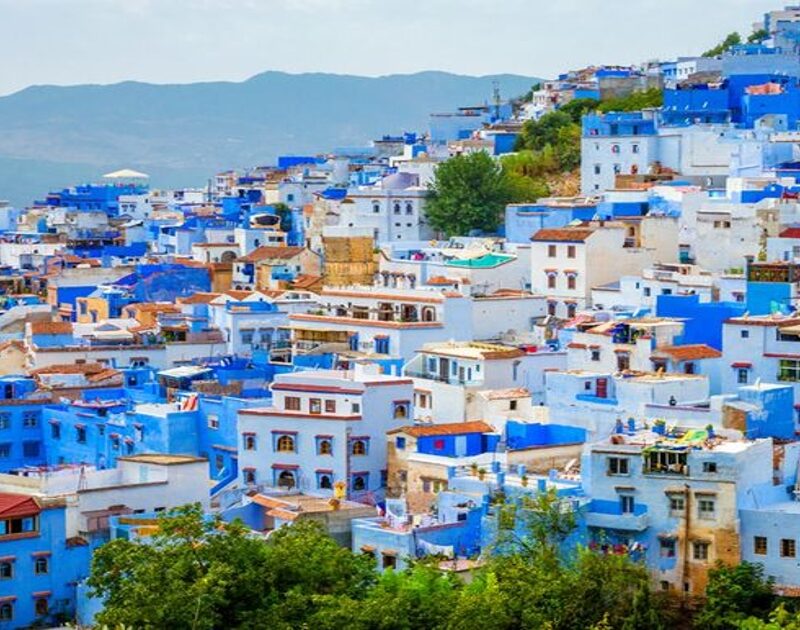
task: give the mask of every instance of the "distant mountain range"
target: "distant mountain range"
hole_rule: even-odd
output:
[[[150,173],[155,186],[201,186],[216,170],[272,163],[279,154],[314,154],[342,146],[361,146],[382,135],[427,129],[428,114],[491,101],[493,82],[498,82],[503,98],[520,96],[540,79],[516,75],[466,76],[434,71],[374,78],[345,75],[266,72],[239,83],[219,82],[167,85],[127,82],[112,85],[34,86],[0,99],[0,198],[23,206],[53,188],[96,179],[106,171],[127,166]]]

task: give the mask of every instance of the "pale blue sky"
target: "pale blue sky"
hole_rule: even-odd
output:
[[[268,69],[295,72],[318,71],[370,75],[437,69],[475,75],[506,72],[549,77],[563,70],[593,63],[624,63],[702,52],[732,30],[749,31],[753,21],[780,4],[765,0],[0,0],[0,95],[34,84],[110,83],[130,79],[160,83],[212,80],[241,80]]]

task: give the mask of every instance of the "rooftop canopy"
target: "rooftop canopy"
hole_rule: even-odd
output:
[[[123,169],[115,171],[103,175],[103,179],[149,179],[149,175],[132,169]]]

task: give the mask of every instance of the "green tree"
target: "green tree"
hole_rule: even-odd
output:
[[[430,226],[448,236],[465,235],[474,230],[491,232],[495,230],[507,204],[516,200],[514,185],[500,164],[485,152],[479,151],[465,155],[457,155],[438,166],[433,181],[430,185],[426,213]]]
[[[725,39],[716,46],[703,53],[702,57],[715,57],[722,54],[732,47],[742,43],[742,36],[737,32],[732,32],[725,37]]]
[[[763,565],[744,562],[735,566],[718,565],[709,571],[708,584],[706,588],[706,599],[695,620],[695,627],[714,630],[724,630],[737,628],[741,622],[752,616],[765,619],[776,602],[771,579],[765,579]]]
[[[157,532],[149,543],[116,539],[100,548],[94,555],[89,583],[94,595],[105,599],[104,608],[97,620],[100,624],[132,626],[138,628],[213,629],[218,628],[293,627],[302,623],[316,610],[318,594],[350,595],[367,589],[375,578],[371,560],[354,555],[338,546],[317,524],[306,522],[275,532],[267,542],[252,536],[244,525],[205,518],[199,506],[187,506],[159,518]]]
[[[769,38],[769,33],[765,28],[761,28],[753,31],[748,37],[747,42],[753,44],[758,44]]]
[[[273,205],[274,212],[280,219],[280,229],[285,232],[289,232],[292,227],[292,222],[291,209],[286,203],[280,202]]]
[[[612,112],[623,112],[638,111],[649,108],[657,108],[663,106],[663,91],[657,88],[651,88],[646,90],[636,91],[626,96],[604,100],[599,106],[598,110],[603,113]]]
[[[788,611],[784,603],[781,603],[771,612],[767,621],[756,617],[750,617],[738,624],[737,627],[741,630],[800,630],[800,613]]]

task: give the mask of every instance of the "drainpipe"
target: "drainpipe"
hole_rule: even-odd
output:
[[[683,553],[681,577],[681,590],[683,594],[682,601],[682,608],[688,598],[688,593],[685,589],[686,580],[688,575],[689,567],[689,536],[691,527],[690,520],[691,516],[690,495],[690,485],[685,483],[683,492],[684,496],[684,528]]]

